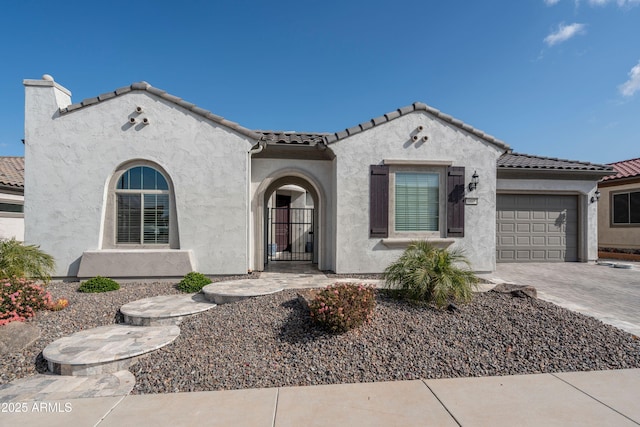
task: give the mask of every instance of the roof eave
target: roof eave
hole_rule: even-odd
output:
[[[408,106],[403,107],[388,113],[339,132],[329,134],[324,137],[325,143],[328,145],[362,132],[371,128],[417,111],[423,111],[441,120],[459,128],[488,142],[507,152],[511,151],[510,146],[504,142],[449,115],[445,114],[434,108],[420,102],[416,102]]]
[[[143,81],[132,84],[101,95],[97,97],[85,99],[79,103],[73,104],[59,110],[61,116],[117,97],[133,91],[144,91],[183,108],[210,121],[228,128],[240,134],[256,141],[261,138],[261,134],[228,120],[209,111],[201,108],[180,98],[167,93],[167,92],[152,86],[148,83]]]

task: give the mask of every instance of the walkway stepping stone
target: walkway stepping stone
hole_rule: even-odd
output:
[[[85,398],[125,396],[131,392],[135,384],[135,377],[131,372],[125,370],[112,373],[107,373],[95,376],[62,376],[51,374],[43,374],[16,380],[0,386],[0,402],[50,401]]]
[[[276,293],[282,291],[284,287],[281,283],[275,282],[268,282],[256,279],[244,279],[232,281],[214,283],[203,287],[202,291],[206,299],[217,304],[223,304],[233,302],[252,297]]]
[[[216,304],[209,302],[202,293],[197,294],[179,295],[164,295],[147,298],[131,302],[122,306],[120,310],[124,316],[124,323],[137,326],[151,326],[179,324],[185,316],[203,312],[216,306]]]
[[[119,371],[126,369],[135,362],[136,357],[162,347],[172,342],[180,333],[179,327],[175,325],[169,326],[155,326],[145,327],[125,325],[109,325],[81,331],[70,336],[59,339],[48,345],[43,351],[43,356],[48,362],[49,371],[61,375],[87,376]]]

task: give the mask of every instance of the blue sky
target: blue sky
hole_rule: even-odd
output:
[[[24,79],[39,79],[45,73],[73,92],[73,103],[141,80],[251,129],[335,132],[420,100],[508,143],[516,152],[604,163],[640,157],[640,0],[498,0],[476,1],[390,0],[206,1],[36,1],[3,1],[0,6],[0,155],[23,155]]]

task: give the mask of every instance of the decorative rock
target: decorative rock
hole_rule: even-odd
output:
[[[537,298],[537,291],[534,286],[526,285],[519,285],[508,283],[502,283],[495,286],[492,290],[493,292],[504,293],[508,293],[515,297],[523,298],[527,297],[532,298]]]

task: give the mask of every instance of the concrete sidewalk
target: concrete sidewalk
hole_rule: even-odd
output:
[[[3,403],[0,414],[0,426],[32,426],[166,426],[328,426],[340,425],[359,426],[591,426],[640,426],[640,369],[493,377],[406,381],[240,390],[108,397],[62,401]]]

